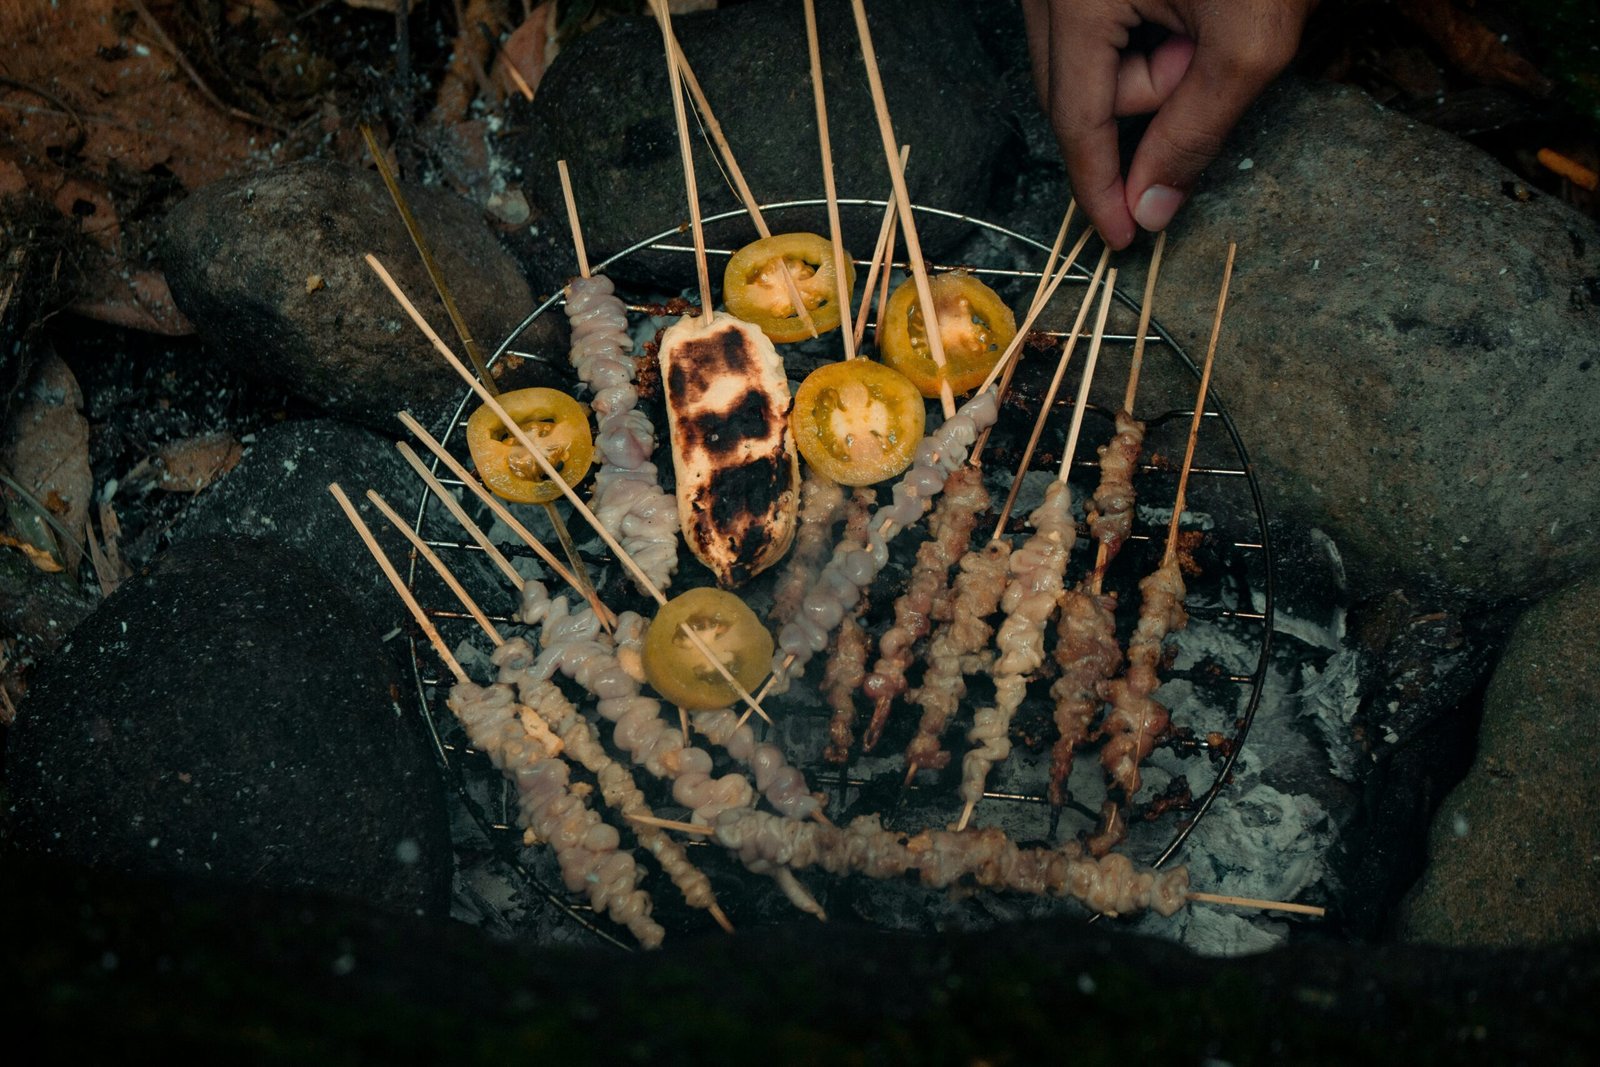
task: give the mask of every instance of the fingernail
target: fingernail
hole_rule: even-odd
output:
[[[1141,196],[1133,213],[1135,219],[1144,230],[1155,232],[1165,228],[1184,201],[1184,194],[1175,188],[1162,185],[1151,185]]]

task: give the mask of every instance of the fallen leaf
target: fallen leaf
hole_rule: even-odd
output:
[[[169,444],[158,452],[158,461],[162,471],[158,486],[167,491],[197,493],[207,487],[217,478],[233,469],[242,455],[242,446],[231,434],[223,432],[204,435]]]
[[[1539,96],[1546,96],[1553,90],[1553,83],[1528,60],[1505,43],[1500,36],[1472,15],[1457,8],[1452,0],[1406,0],[1400,6],[1402,11],[1443,50],[1450,61],[1463,72],[1485,82],[1506,84]]]
[[[62,557],[75,578],[79,556],[75,547],[81,543],[93,492],[93,481],[89,463],[89,427],[81,412],[83,395],[69,368],[53,351],[40,361],[0,437],[0,468],[54,514],[74,544],[63,547],[45,518],[26,500],[11,500],[7,509],[11,530],[36,547]]]
[[[62,564],[49,552],[19,538],[6,534],[0,533],[0,546],[18,549],[40,570],[49,573],[59,573],[64,569]]]
[[[523,89],[511,75],[513,69],[530,92],[535,91],[543,75],[553,61],[558,50],[556,0],[543,0],[504,41],[493,63],[491,76],[508,96]]]

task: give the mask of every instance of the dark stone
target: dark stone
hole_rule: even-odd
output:
[[[324,162],[305,162],[202,188],[170,211],[160,254],[176,301],[217,358],[283,385],[297,395],[334,413],[388,429],[396,409],[409,408],[426,422],[454,406],[467,389],[411,322],[361,258],[373,252],[456,352],[465,356],[394,206],[377,174]],[[405,193],[467,323],[488,355],[534,307],[533,297],[514,259],[502,249],[473,206],[444,191],[406,183]],[[565,323],[560,315],[545,315],[518,346],[537,357],[524,363],[525,384],[557,384],[571,378],[565,357]]]
[[[275,425],[261,431],[233,472],[198,499],[173,536],[176,543],[218,535],[270,540],[308,560],[314,560],[375,620],[400,619],[405,613],[400,601],[328,490],[329,483],[339,483],[392,554],[403,546],[398,536],[389,536],[389,524],[364,497],[367,489],[375,489],[397,512],[411,517],[424,486],[396,450],[393,439],[332,420],[302,420]],[[418,452],[425,454],[422,445],[412,442]]]
[[[1445,800],[1432,827],[1427,871],[1404,910],[1401,929],[1408,940],[1455,945],[1502,945],[1557,941],[1600,933],[1600,834],[1591,808],[1600,789],[1600,722],[1594,711],[1600,700],[1600,667],[1594,655],[1600,644],[1600,620],[1593,609],[1600,592],[1600,576],[1589,577],[1529,610],[1515,628],[1487,691],[1476,758],[1467,776]]]
[[[129,581],[77,630],[59,654],[39,667],[8,741],[6,764],[14,837],[24,846],[92,867],[342,895],[399,911],[441,914],[447,903],[453,860],[436,763],[421,722],[398,704],[403,677],[365,614],[302,556],[264,541],[214,539],[175,546],[149,571]]]
[[[685,188],[660,31],[648,18],[616,18],[581,38],[559,55],[508,141],[507,152],[521,165],[524,188],[547,219],[565,219],[555,162],[567,158],[590,257],[594,262],[688,219]],[[897,140],[912,145],[907,181],[912,202],[964,213],[982,213],[1008,125],[995,69],[975,40],[970,5],[956,0],[879,0],[869,7],[874,43]],[[792,2],[755,1],[674,19],[675,30],[756,199],[762,203],[821,198],[824,190],[802,6]],[[890,183],[849,2],[819,0],[817,12],[836,183],[841,197],[886,198]],[[721,176],[709,142],[690,119],[702,213],[709,215],[742,207]],[[638,253],[613,270],[632,279],[675,285],[693,284],[692,256]],[[868,255],[875,241],[882,209],[846,211],[845,243],[856,255]],[[829,232],[824,208],[779,212],[768,220],[773,231]],[[708,227],[708,245],[732,250],[758,236],[747,217]],[[964,229],[924,215],[918,223],[926,254],[937,258]],[[712,260],[717,282],[725,260]],[[565,226],[551,237],[566,241]]]
[[[521,950],[466,927],[370,912],[335,903],[87,875],[24,858],[0,857],[0,911],[16,920],[0,944],[0,962],[12,984],[0,1013],[13,1040],[40,1039],[59,1057],[110,1059],[136,1044],[159,1044],[164,1056],[339,1064],[386,1060],[501,1064],[533,1054],[542,1062],[718,1063],[749,1049],[769,1063],[1081,1063],[1328,1063],[1577,1064],[1600,1038],[1592,1003],[1600,991],[1600,944],[1589,942],[1503,951],[1299,944],[1234,960],[1208,960],[1163,942],[1073,920],[1019,924],[986,932],[916,938],[810,922],[682,941],[651,955],[570,949]]]
[[[79,588],[63,573],[49,574],[41,571],[20,552],[0,549],[0,632],[20,639],[26,656],[46,655],[55,650],[75,626],[94,609],[94,598]]]
[[[1509,172],[1472,146],[1385,110],[1355,89],[1287,82],[1268,93],[1246,117],[1172,228],[1156,297],[1156,317],[1197,358],[1206,350],[1228,240],[1240,244],[1215,371],[1216,392],[1238,422],[1275,515],[1328,533],[1340,549],[1358,599],[1396,587],[1492,602],[1535,597],[1600,564],[1600,377],[1580,369],[1600,354],[1600,308],[1568,298],[1596,268],[1596,224],[1549,197],[1523,202],[1500,193]],[[1135,255],[1119,285],[1131,294],[1141,291],[1144,255]]]

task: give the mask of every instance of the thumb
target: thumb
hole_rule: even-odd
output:
[[[1199,41],[1188,69],[1157,112],[1138,145],[1130,165],[1126,190],[1129,211],[1141,227],[1150,232],[1165,228],[1206,167],[1219,155],[1230,131],[1256,97],[1287,64],[1293,55],[1294,43],[1292,37],[1286,43],[1280,38],[1257,41],[1236,39],[1221,46]]]

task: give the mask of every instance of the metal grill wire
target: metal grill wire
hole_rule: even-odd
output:
[[[1187,604],[1191,618],[1253,627],[1258,654],[1249,672],[1207,673],[1205,684],[1237,686],[1236,715],[1210,785],[1194,794],[1194,802],[1159,852],[1144,861],[1158,867],[1170,862],[1227,784],[1263,697],[1272,643],[1275,577],[1267,517],[1261,489],[1236,426],[1213,389],[1208,396],[1201,439],[1206,440],[1222,429],[1230,461],[1197,463],[1191,468],[1189,500],[1205,494],[1207,483],[1244,491],[1245,508],[1253,517],[1254,531],[1228,542],[1240,587],[1231,598],[1212,605]],[[444,705],[441,680],[425,639],[409,638],[416,706],[430,730],[439,760],[454,780],[480,830],[500,845],[502,857],[527,881],[528,888],[593,936],[622,948],[631,948],[594,920],[587,905],[548,885],[522,863],[509,788],[500,789],[497,810],[487,810],[466,786],[471,775],[498,776],[482,757],[467,748]],[[430,516],[431,492],[419,482],[412,528],[455,569],[462,558],[483,554],[450,519]],[[406,580],[443,633],[464,641],[476,633],[468,616],[453,601],[430,603],[417,578],[427,567],[413,551]],[[942,209],[913,206],[919,215],[949,219],[1012,245],[1023,256],[1041,261],[1050,248],[1034,239],[989,222]],[[682,243],[682,231],[676,227],[636,243],[595,266],[596,273],[644,250],[693,256],[693,247]],[[1146,339],[1146,366],[1160,352],[1168,353],[1198,383],[1199,366],[1152,316]],[[840,799],[872,783],[852,770],[801,764],[814,786],[831,788]],[[448,449],[464,456],[464,425],[475,397],[467,390],[456,410],[433,431]],[[519,338],[540,317],[565,302],[559,291],[540,304],[503,340],[490,359],[491,365],[515,351]],[[1041,275],[1038,269],[960,264],[961,268],[989,281],[1035,284]],[[1178,406],[1147,417],[1147,445],[1165,425],[1186,429],[1194,411]],[[994,791],[985,792],[985,803],[1047,804],[1043,791]],[[767,214],[825,205],[822,200],[794,200],[762,206]],[[1081,446],[1073,467],[1076,473],[1099,471],[1092,448]],[[1102,355],[1134,344],[1133,334],[1107,332]],[[884,200],[840,199],[840,208],[884,212]],[[1076,265],[1063,285],[1081,288],[1090,280],[1089,270]],[[1114,300],[1134,316],[1140,308],[1134,296],[1119,288]],[[455,490],[461,485],[430,456],[430,465],[443,484]],[[1182,742],[1191,754],[1206,752],[1210,742],[1196,735]],[[1146,483],[1162,471],[1146,458],[1137,471]],[[1135,528],[1124,557],[1152,538]],[[1195,679],[1197,668],[1167,672],[1164,680]],[[741,217],[741,210],[706,217],[707,225]],[[490,620],[503,627],[513,621],[509,615],[489,610]],[[725,261],[733,249],[707,249],[712,261]],[[1111,411],[1090,407],[1109,430]],[[857,259],[858,277],[869,264]],[[1063,332],[1042,331],[1061,341]],[[642,310],[630,305],[630,320]]]

